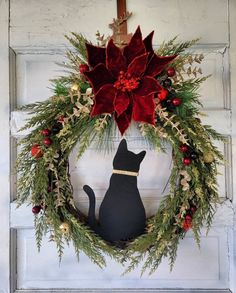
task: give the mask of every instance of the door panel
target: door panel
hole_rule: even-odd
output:
[[[107,269],[101,270],[91,263],[85,255],[81,254],[80,263],[77,262],[72,248],[66,248],[62,262],[59,266],[54,244],[45,239],[39,255],[35,246],[33,226],[33,217],[29,207],[25,205],[16,210],[14,200],[11,204],[11,227],[16,233],[12,240],[12,247],[18,248],[14,266],[17,273],[17,290],[32,289],[32,293],[42,289],[56,288],[68,293],[68,288],[78,289],[85,288],[214,288],[229,288],[230,261],[228,251],[232,235],[231,229],[233,220],[232,205],[226,198],[232,199],[232,163],[231,135],[232,129],[229,74],[229,38],[228,1],[211,0],[205,1],[183,0],[155,1],[127,0],[127,7],[134,15],[130,20],[128,25],[129,31],[134,31],[139,23],[145,35],[155,28],[155,44],[179,34],[181,39],[190,39],[201,36],[200,45],[193,49],[195,53],[202,52],[207,56],[201,66],[204,75],[213,74],[204,84],[201,90],[203,110],[209,117],[200,117],[203,122],[211,125],[229,138],[229,144],[218,144],[228,162],[226,166],[219,169],[220,194],[226,202],[218,211],[213,228],[208,236],[202,235],[201,250],[198,250],[191,233],[181,243],[173,273],[169,272],[168,260],[164,260],[157,272],[151,276],[144,275],[141,279],[139,269],[121,278],[122,267],[109,260]],[[12,98],[18,105],[45,100],[51,94],[49,79],[64,73],[55,63],[63,60],[62,52],[68,45],[62,35],[71,31],[82,32],[92,40],[97,29],[108,34],[107,25],[116,14],[115,0],[83,1],[10,0],[10,46],[15,53],[14,66],[15,84],[11,83],[11,88],[16,88],[16,95]],[[99,155],[92,145],[81,159],[79,164],[75,163],[76,149],[71,155],[71,172],[75,201],[85,213],[88,207],[88,199],[81,189],[85,183],[94,187],[99,205],[106,190],[111,172],[113,153]],[[167,191],[165,187],[171,167],[171,150],[167,146],[167,154],[155,154],[149,150],[148,155],[141,167],[139,179],[139,187],[148,215],[153,214],[162,197]],[[16,141],[18,136],[27,134],[16,132],[24,123],[27,114],[12,111],[12,138]],[[129,139],[129,144],[135,152],[147,148],[144,141],[133,131]],[[114,146],[118,143],[120,137],[114,137]],[[96,169],[102,169],[98,176]]]
[[[50,89],[51,84],[49,79],[55,78],[59,76],[59,74],[63,74],[63,69],[56,65],[55,63],[59,63],[63,61],[62,55],[56,54],[51,55],[38,52],[38,54],[17,54],[16,63],[16,70],[17,82],[16,86],[17,92],[17,106],[21,106],[25,104],[32,103],[36,101],[42,101],[53,95],[52,91]]]
[[[178,258],[171,274],[169,271],[168,260],[164,260],[160,267],[158,272],[150,276],[145,274],[141,279],[139,269],[123,277],[121,275],[124,269],[115,263],[108,260],[109,265],[106,269],[102,270],[91,264],[85,255],[81,253],[79,266],[72,248],[66,248],[62,263],[59,265],[54,244],[45,239],[43,245],[41,253],[37,253],[37,248],[35,247],[34,232],[28,229],[19,229],[17,237],[18,238],[17,245],[19,251],[18,256],[18,288],[23,288],[27,289],[36,288],[146,288],[167,287],[172,288],[181,287],[183,283],[190,287],[198,287],[201,279],[201,285],[206,288],[209,287],[223,288],[227,287],[228,272],[223,269],[227,264],[227,256],[224,251],[219,248],[227,245],[227,234],[224,228],[213,229],[209,237],[202,237],[201,241],[201,250],[199,250],[191,236],[189,236],[180,244]],[[219,233],[225,236],[219,237]],[[214,253],[219,250],[219,254]],[[44,268],[47,263],[47,269]]]

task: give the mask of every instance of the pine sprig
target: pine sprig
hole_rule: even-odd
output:
[[[157,51],[156,50],[157,55],[164,56],[175,55],[179,55],[184,52],[185,52],[185,50],[191,47],[196,44],[199,40],[200,39],[196,39],[189,41],[184,42],[178,41],[177,43],[177,36],[174,37],[174,38],[167,42],[164,41],[160,46]]]
[[[36,215],[34,221],[35,231],[36,243],[38,250],[39,252],[42,244],[43,235],[44,236],[46,234],[47,230],[47,225],[44,218],[43,214],[38,214],[40,215]]]
[[[72,35],[71,37],[66,35],[66,39],[70,42],[76,51],[82,58],[83,61],[87,59],[86,43],[90,43],[82,34],[78,33],[76,33],[72,32],[71,35]]]

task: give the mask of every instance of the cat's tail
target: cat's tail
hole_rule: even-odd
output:
[[[89,186],[84,184],[83,189],[87,194],[89,198],[89,205],[88,218],[88,222],[90,226],[92,229],[96,229],[97,227],[97,223],[95,215],[95,208],[96,202],[95,195],[93,189]]]

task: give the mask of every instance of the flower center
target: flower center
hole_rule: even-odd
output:
[[[120,71],[117,81],[114,83],[114,87],[117,89],[121,90],[123,92],[127,91],[130,92],[135,89],[139,86],[139,78],[129,76],[131,75],[126,73],[125,73],[122,71]]]

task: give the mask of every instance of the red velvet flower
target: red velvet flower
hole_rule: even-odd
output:
[[[162,57],[155,54],[152,47],[152,43],[153,31],[143,40],[139,26],[128,44],[122,49],[116,46],[111,38],[106,48],[97,47],[90,44],[86,44],[88,56],[88,63],[93,69],[84,73],[92,85],[95,96],[95,102],[91,114],[93,116],[108,113],[113,113],[119,129],[122,135],[129,126],[132,119],[136,121],[144,122],[154,124],[154,113],[155,109],[154,94],[160,91],[162,88],[158,82],[154,77],[161,73],[165,66],[177,56],[172,56]]]

